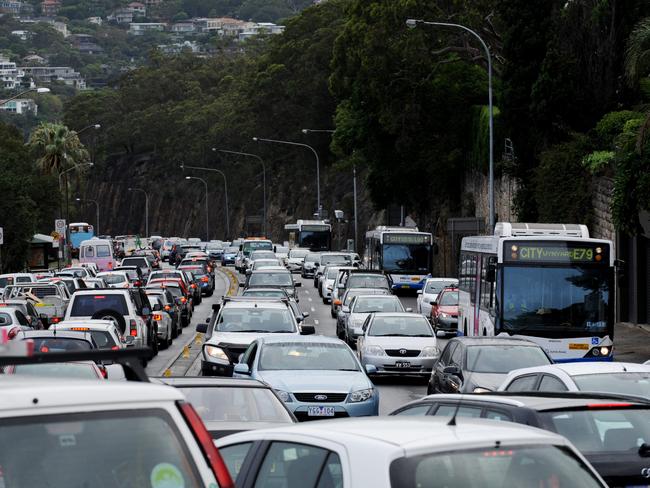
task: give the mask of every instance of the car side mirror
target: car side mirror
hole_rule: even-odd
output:
[[[125,341],[124,341],[127,346],[133,345],[135,340],[135,337],[129,335],[125,337]]]
[[[303,312],[302,314],[304,318],[306,318],[310,316],[310,312]]]
[[[300,328],[300,334],[303,335],[314,335],[315,333],[315,327],[311,325],[301,325]]]
[[[300,282],[295,282],[294,285],[296,287],[301,287],[302,285],[302,283]]]
[[[220,303],[216,303],[212,305],[212,310],[216,313],[220,310],[221,306],[221,304]]]
[[[350,309],[349,306],[342,306],[341,311],[344,313],[350,313]]]
[[[365,370],[367,375],[372,375],[377,373],[377,369],[375,365],[371,364],[366,364],[365,366]]]
[[[245,287],[245,283],[241,283],[240,281],[239,286],[241,288]]]
[[[244,375],[249,375],[251,374],[250,369],[248,365],[244,363],[239,363],[235,365],[234,366],[234,373]]]
[[[197,324],[196,328],[196,332],[203,333],[207,333],[207,330],[208,324],[206,321],[205,323],[201,323]]]

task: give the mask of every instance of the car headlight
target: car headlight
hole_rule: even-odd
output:
[[[441,312],[440,315],[441,318],[451,318],[451,315],[447,313],[443,312]]]
[[[292,401],[291,398],[290,394],[288,392],[281,390],[275,390],[276,393],[282,401],[286,403]]]
[[[374,387],[369,389],[365,389],[356,391],[351,394],[348,401],[355,403],[366,401],[374,396]]]
[[[227,355],[222,348],[210,345],[206,345],[204,349],[206,355],[214,359],[227,362],[225,363],[231,363]]]
[[[349,321],[349,325],[352,327],[361,327],[363,324],[365,320],[364,318],[350,318]]]
[[[380,346],[372,345],[368,345],[370,346],[365,346],[363,349],[363,353],[364,355],[377,356],[384,356],[386,355],[384,350]]]
[[[426,346],[421,350],[420,357],[437,357],[440,355],[440,351],[438,347],[436,346]]]

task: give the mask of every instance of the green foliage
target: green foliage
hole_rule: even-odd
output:
[[[630,235],[638,234],[640,228],[639,221],[639,211],[650,209],[650,154],[647,150],[643,153],[639,154],[632,151],[620,154],[616,162],[616,171],[614,179],[614,189],[612,207],[612,213],[614,221],[618,229]]]
[[[596,124],[595,131],[598,138],[598,143],[605,147],[610,147],[615,144],[616,139],[624,132],[629,132],[635,130],[630,126],[626,124],[633,120],[641,120],[645,117],[639,112],[628,110],[622,110],[608,113],[604,115],[600,121]],[[624,131],[625,126],[628,128]]]
[[[89,161],[88,152],[81,143],[76,132],[68,130],[66,126],[55,123],[43,123],[37,129],[33,131],[28,142],[29,150],[37,159],[37,163],[41,169],[45,174],[53,174],[58,175],[68,168]]]
[[[607,167],[614,161],[615,155],[615,151],[593,151],[582,159],[582,165],[592,174],[596,174],[600,172]]]

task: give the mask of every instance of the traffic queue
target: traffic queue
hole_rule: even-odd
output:
[[[399,298],[413,282],[373,266],[372,260],[351,250],[323,251],[278,244],[262,237],[205,243],[177,238],[159,239],[150,248],[135,250],[105,270],[89,261],[82,242],[79,264],[50,275],[0,276],[3,301],[0,314],[6,354],[0,354],[0,387],[5,389],[0,409],[7,448],[0,449],[0,478],[7,487],[55,486],[250,487],[567,487],[648,486],[650,445],[650,365],[602,361],[559,363],[538,343],[523,336],[467,334],[460,327],[464,283],[455,278],[424,276],[417,282],[415,311]],[[210,317],[193,325],[203,339],[199,356],[201,376],[148,378],[142,368],[160,348],[168,347],[191,323],[195,306],[214,292],[217,273],[236,280],[239,292],[213,301]],[[409,377],[427,384],[427,395],[380,417],[379,383],[382,378],[398,383]],[[310,312],[301,303],[301,290],[312,287],[332,319],[330,324],[309,323]]]

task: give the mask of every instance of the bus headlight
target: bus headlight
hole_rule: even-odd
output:
[[[609,355],[610,351],[610,348],[605,346],[601,347],[600,346],[600,351],[599,349],[600,355],[605,356]]]

